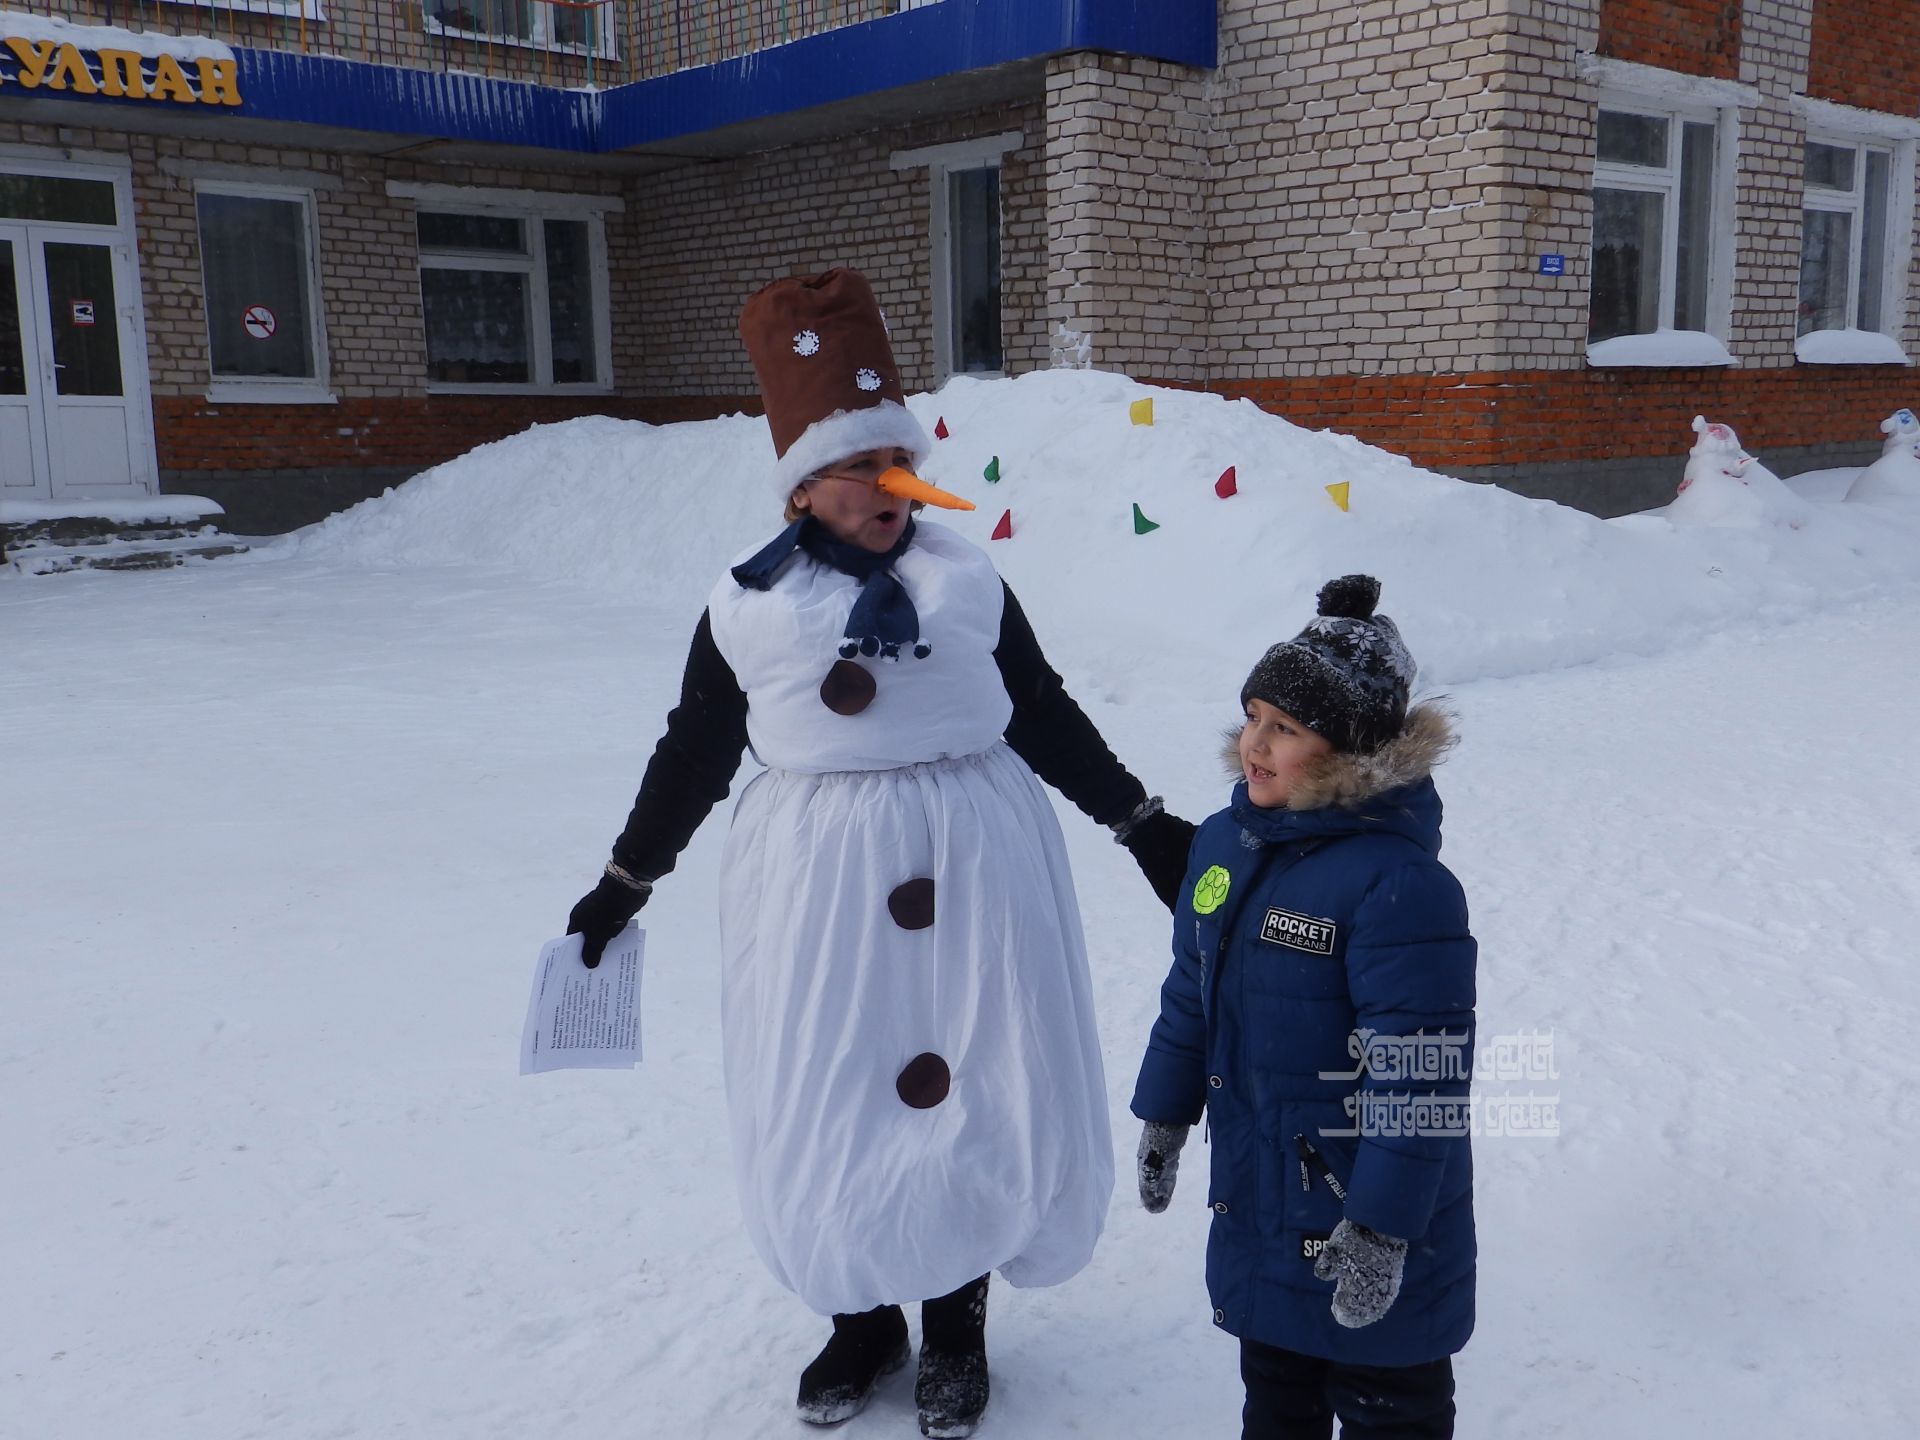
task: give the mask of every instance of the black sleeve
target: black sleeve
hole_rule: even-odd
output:
[[[1005,735],[1006,742],[1040,778],[1057,789],[1097,823],[1110,826],[1123,822],[1147,797],[1143,784],[1122,766],[1046,660],[1012,589],[1005,587],[1002,625],[994,655],[1014,710]]]
[[[691,644],[680,697],[650,761],[625,826],[612,851],[613,859],[637,878],[653,880],[673,870],[678,856],[714,805],[726,797],[746,744],[747,699],[713,639],[710,616],[703,612]]]

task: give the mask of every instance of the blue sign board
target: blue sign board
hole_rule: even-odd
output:
[[[1557,276],[1565,274],[1565,256],[1561,254],[1540,254],[1539,259],[1539,274]]]

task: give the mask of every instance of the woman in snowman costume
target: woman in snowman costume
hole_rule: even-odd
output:
[[[776,1278],[833,1323],[833,1337],[800,1378],[799,1416],[820,1425],[848,1419],[910,1354],[902,1302],[923,1301],[917,1400],[924,1435],[970,1435],[988,1399],[983,1320],[990,1271],[1021,1287],[1060,1284],[1086,1265],[1103,1225],[1113,1179],[1112,1145],[1085,948],[1063,839],[1036,772],[1125,843],[1166,902],[1183,877],[1193,826],[1170,815],[1114,757],[1046,662],[1018,605],[982,550],[947,529],[915,519],[919,503],[965,506],[913,476],[931,443],[907,408],[882,317],[865,279],[846,269],[766,286],[740,316],[778,456],[770,498],[786,502],[787,528],[723,575],[695,632],[682,690],[603,877],[569,917],[589,965],[636,912],[730,783],[746,745],[767,768],[741,794],[725,848],[720,893],[725,1067],[741,1206],[755,1247]]]

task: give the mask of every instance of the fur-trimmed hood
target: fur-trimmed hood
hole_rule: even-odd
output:
[[[1457,742],[1452,713],[1442,701],[1430,699],[1411,708],[1397,737],[1375,750],[1361,754],[1336,752],[1322,757],[1304,771],[1287,803],[1287,810],[1299,812],[1332,807],[1355,808],[1385,793],[1426,780]],[[1222,758],[1230,774],[1238,780],[1243,773],[1238,751],[1240,726],[1224,731]]]

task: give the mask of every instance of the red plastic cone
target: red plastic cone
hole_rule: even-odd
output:
[[[934,435],[935,439],[943,440],[950,437],[943,416],[937,420]]]
[[[1010,510],[1006,510],[989,537],[994,540],[1011,539],[1013,532]]]
[[[1216,482],[1214,489],[1216,494],[1220,498],[1225,499],[1237,494],[1237,480],[1235,467],[1229,466],[1221,475]]]

